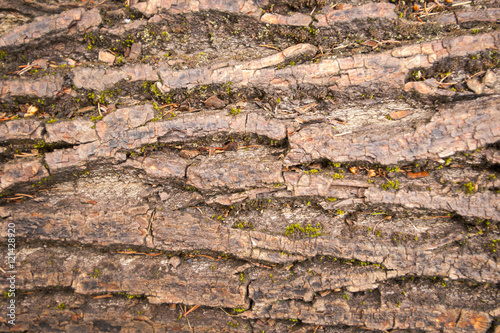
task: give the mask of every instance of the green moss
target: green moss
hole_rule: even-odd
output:
[[[346,294],[343,295],[343,296],[346,300],[350,300],[349,296]]]
[[[47,125],[48,124],[57,122],[57,119],[51,119],[47,121]]]
[[[151,83],[150,87],[151,91],[155,94],[156,97],[162,97],[162,95],[163,95],[159,89],[156,84],[152,83]]]
[[[235,107],[231,108],[230,113],[230,114],[234,116],[238,115],[241,111],[241,109],[239,108],[233,108]]]
[[[96,279],[102,275],[103,271],[99,269],[95,268],[93,272],[88,275],[92,276],[95,280]]]
[[[345,211],[343,211],[340,209],[339,209],[336,211],[337,215],[344,215],[345,213]]]
[[[389,167],[386,167],[386,170],[389,172],[399,172],[400,170],[398,166],[394,167],[395,168],[391,167],[387,166]]]
[[[120,292],[117,294],[125,296],[130,299],[137,298],[141,298],[142,296],[140,295],[128,294],[124,292]]]
[[[492,252],[496,252],[496,250],[499,243],[500,245],[500,239],[494,239],[496,240],[492,240],[491,243],[490,243],[485,246],[488,247]]]
[[[57,309],[62,311],[62,309],[63,311],[66,307],[65,303],[59,303],[57,307]]]
[[[309,223],[305,228],[298,223],[294,224],[292,224],[286,227],[285,231],[285,235],[288,236],[295,234],[301,234],[311,238],[318,237],[325,234],[322,231],[322,227],[320,223],[318,223],[316,227],[312,227]]]
[[[46,147],[47,146],[45,140],[39,140],[34,144],[34,148],[37,149],[41,149]]]
[[[243,221],[245,222],[240,222],[236,223],[232,226],[233,228],[244,229],[251,229],[253,228],[253,224],[250,222]]]
[[[314,174],[319,172],[321,170],[314,169],[310,169],[312,170],[306,170],[308,171],[304,170],[303,172],[307,174]]]
[[[333,175],[329,175],[334,179],[343,179],[344,177],[344,176],[338,173],[334,173]]]
[[[240,276],[239,280],[241,283],[245,283],[245,278],[244,273],[240,273]]]
[[[388,190],[390,188],[397,190],[399,186],[399,181],[397,180],[393,181],[389,181],[386,183],[381,185],[381,186],[384,190]]]
[[[333,202],[339,200],[336,198],[332,197],[328,197],[327,200]]]
[[[230,81],[222,86],[225,88],[226,88],[227,95],[231,95],[231,86],[232,82]]]
[[[195,186],[189,185],[188,185],[184,188],[189,191],[196,192],[198,190]]]
[[[101,116],[92,116],[90,120],[93,121],[97,121],[103,119],[103,116],[99,115]]]
[[[475,189],[475,185],[471,182],[463,184],[461,189],[467,194],[469,195],[474,193],[476,191]]]
[[[421,70],[413,70],[411,74],[412,78],[416,81],[420,81],[423,80],[422,74],[423,74]]]

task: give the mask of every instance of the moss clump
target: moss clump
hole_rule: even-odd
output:
[[[124,292],[120,292],[117,294],[125,296],[130,299],[136,298],[140,298],[143,296],[139,295],[128,294]]]
[[[66,306],[65,303],[59,303],[57,307],[57,309],[62,311],[63,310],[64,310]]]
[[[469,195],[474,193],[476,192],[475,185],[471,182],[463,184],[461,189],[467,194]]]
[[[240,222],[236,223],[232,226],[233,228],[242,229],[251,229],[253,228],[253,224],[250,222],[243,221],[245,222]]]
[[[389,181],[386,183],[381,185],[382,188],[387,191],[390,188],[397,190],[399,186],[399,181],[397,180],[393,181]]]
[[[325,234],[322,231],[322,227],[320,223],[318,223],[316,227],[312,227],[309,223],[305,228],[298,223],[294,224],[292,224],[286,227],[285,231],[285,235],[288,236],[295,234],[301,234],[311,238],[318,237]]]
[[[241,114],[241,109],[239,108],[231,108],[230,113],[231,115],[235,116],[239,114],[240,112]]]
[[[88,275],[92,276],[95,280],[96,279],[102,275],[103,271],[96,268],[93,272]]]

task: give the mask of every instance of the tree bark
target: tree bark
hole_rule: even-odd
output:
[[[7,332],[330,332],[394,331],[500,332],[499,258],[500,184],[500,152],[499,3],[490,1],[413,4],[381,2],[306,0],[210,0],[52,1],[0,2],[0,99],[2,106],[0,117],[0,235],[3,273],[0,330]]]

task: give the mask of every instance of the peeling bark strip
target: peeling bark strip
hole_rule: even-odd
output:
[[[76,23],[77,30],[82,31],[90,27],[99,25],[102,21],[101,17],[97,9],[86,11],[81,8],[73,9],[55,16],[43,17],[39,17],[33,22],[20,26],[14,28],[9,32],[0,37],[0,47],[12,46],[16,46],[29,43],[46,35],[52,32],[68,29],[72,25]]]
[[[191,305],[202,304],[213,307],[236,308],[249,308],[246,290],[249,281],[241,283],[237,263],[228,264],[223,261],[217,261],[202,257],[195,259],[196,268],[176,256],[169,258],[164,255],[151,257],[125,255],[113,253],[101,254],[85,249],[81,249],[76,253],[69,253],[65,248],[53,248],[46,250],[42,248],[36,248],[25,252],[21,250],[17,257],[26,263],[18,272],[17,279],[23,285],[25,290],[35,290],[39,288],[54,288],[61,287],[74,289],[75,293],[86,295],[93,295],[101,293],[121,293],[144,296],[148,297],[151,304],[171,303],[178,303]],[[38,262],[42,266],[43,270],[34,267]],[[2,282],[4,288],[8,286]]]
[[[186,13],[207,10],[215,10],[228,13],[252,16],[264,23],[297,26],[307,26],[312,22],[313,18],[310,14],[294,13],[288,16],[279,14],[265,13],[258,5],[259,1],[251,0],[224,0],[220,1],[208,0],[183,0],[179,1],[163,0],[146,0],[148,1],[139,3],[133,6],[143,13],[149,16],[164,11],[172,13]],[[394,13],[395,5],[386,3],[373,3],[342,10],[332,10],[328,7],[323,8],[320,14],[315,16],[318,22],[317,25],[322,26],[332,25],[339,22],[351,21],[355,19],[366,19],[370,18],[387,19],[394,19],[398,16]]]
[[[0,254],[5,258],[15,224],[16,248],[16,326],[0,312],[0,332],[285,332],[318,333],[407,330],[411,331],[498,332],[500,316],[500,172],[500,92],[498,10],[493,3],[446,3],[441,6],[382,2],[350,4],[315,0],[131,0],[127,3],[103,0],[93,4],[63,0],[0,3],[0,77],[0,196]],[[2,292],[12,288],[6,279],[0,281]]]
[[[158,68],[158,74],[164,83],[160,86],[162,91],[167,92],[173,89],[184,87],[191,88],[202,85],[231,82],[236,85],[247,86],[259,86],[268,85],[269,81],[274,88],[287,88],[306,83],[329,86],[334,91],[350,86],[364,86],[375,84],[384,83],[390,88],[402,88],[407,74],[411,69],[420,67],[427,68],[437,61],[447,57],[460,56],[494,48],[498,33],[481,35],[456,37],[445,40],[413,45],[397,48],[392,51],[375,54],[362,55],[346,58],[321,60],[318,64],[306,64],[280,69],[268,68],[279,64],[290,58],[301,55],[306,55],[310,56],[316,54],[316,49],[313,45],[302,44],[295,46],[269,57],[233,66],[218,65],[213,67],[175,71],[165,68]],[[157,74],[149,67],[141,66],[142,70],[126,67],[121,70],[113,70],[108,72],[103,70],[92,70],[85,68],[75,70],[75,85],[79,88],[91,89],[96,88],[100,90],[107,88],[124,79],[132,81],[139,80],[157,80]]]
[[[156,205],[156,213],[152,213],[148,205],[138,205],[136,200],[151,196],[152,189],[129,172],[122,172],[120,176],[112,174],[98,178],[91,177],[81,179],[75,184],[71,182],[59,184],[60,192],[38,198],[38,202],[27,203],[21,207],[15,206],[3,211],[2,230],[1,237],[6,240],[8,223],[16,223],[16,236],[31,240],[58,240],[100,245],[145,246],[166,251],[210,250],[219,253],[227,253],[245,260],[261,260],[266,262],[287,264],[319,256],[329,256],[381,265],[386,269],[387,278],[409,276],[439,276],[451,279],[465,279],[480,282],[499,283],[498,264],[489,258],[484,249],[469,249],[466,253],[458,243],[468,238],[459,230],[447,231],[446,235],[416,244],[394,245],[390,238],[384,241],[368,233],[351,238],[337,237],[339,226],[324,224],[326,234],[316,238],[295,239],[279,234],[258,230],[247,230],[221,225],[214,211],[210,209],[201,211],[192,207],[202,202],[202,197],[196,193],[170,190],[165,202]],[[381,280],[378,276],[363,279],[347,280],[341,287],[347,287],[351,290],[364,290]],[[274,223],[289,225],[286,216],[276,214]],[[64,194],[75,189],[80,193],[76,198],[69,198]],[[422,235],[409,227],[410,239]],[[411,227],[418,222],[410,220],[404,223]],[[108,211],[109,204],[114,206],[114,211]],[[431,225],[425,225],[422,229],[428,229]],[[491,240],[485,239],[485,245]]]
[[[109,88],[123,80],[132,82],[146,80],[156,81],[160,77],[164,84],[157,83],[160,90],[165,93],[171,90],[186,87],[190,89],[198,86],[231,82],[236,86],[270,86],[276,88],[291,88],[301,84],[310,84],[328,86],[331,90],[339,92],[350,86],[368,87],[374,84],[384,84],[391,89],[402,89],[408,72],[415,68],[429,68],[437,61],[448,57],[461,56],[495,48],[495,39],[499,39],[499,32],[489,34],[464,36],[419,44],[411,45],[376,54],[356,55],[352,57],[336,59],[325,59],[316,64],[305,64],[279,69],[271,68],[297,56],[313,57],[317,50],[315,46],[307,44],[298,44],[268,57],[232,66],[225,64],[219,64],[209,67],[175,71],[165,66],[155,69],[150,65],[125,66],[119,69],[92,69],[83,67],[70,70],[74,77],[73,81],[76,88],[94,89],[99,91]],[[0,88],[0,98],[19,96],[53,97],[62,90],[62,80],[58,75],[33,81],[5,81]]]
[[[328,325],[340,323],[356,326],[361,325],[372,329],[413,328],[417,326],[429,330],[445,327],[457,327],[468,331],[485,332],[492,319],[486,310],[487,306],[498,305],[498,292],[495,288],[486,286],[475,291],[477,299],[464,304],[459,302],[468,292],[457,283],[448,283],[447,290],[439,283],[422,280],[416,288],[411,288],[411,284],[395,285],[383,270],[372,267],[348,267],[344,275],[339,264],[326,264],[316,267],[306,264],[298,264],[291,274],[277,274],[269,276],[269,272],[278,273],[274,270],[235,262],[231,260],[217,260],[205,256],[195,257],[185,260],[175,256],[169,258],[164,255],[146,257],[120,254],[100,254],[88,249],[81,249],[76,253],[69,253],[63,248],[33,248],[19,253],[19,258],[25,263],[18,273],[18,278],[28,290],[45,289],[52,287],[71,287],[77,294],[89,295],[104,294],[146,296],[151,304],[169,303],[200,304],[213,307],[240,307],[248,310],[250,298],[256,303],[250,311],[244,313],[245,318],[296,318],[308,322]],[[344,292],[324,292],[357,282],[368,288],[379,288],[374,292],[358,293],[356,287]],[[456,299],[435,303],[435,298],[441,297],[445,292],[458,294]],[[364,280],[385,281],[378,284],[371,284]],[[357,311],[360,301],[363,315]],[[408,312],[400,312],[399,308],[412,310]],[[394,288],[399,292],[395,295],[391,292]],[[277,303],[283,296],[287,299]],[[413,302],[420,304],[414,307]],[[271,279],[271,283],[265,281]]]
[[[473,150],[500,139],[500,98],[478,99],[473,105],[467,102],[458,103],[452,107],[443,107],[432,117],[428,123],[420,126],[414,131],[404,133],[376,132],[338,136],[333,126],[325,126],[313,125],[306,127],[290,136],[291,150],[285,160],[285,164],[290,165],[306,163],[324,158],[334,161],[344,162],[361,160],[385,164],[390,164],[418,159],[438,159],[447,157],[459,151]]]
[[[54,98],[62,89],[63,79],[58,75],[51,75],[35,80],[28,79],[20,80],[8,80],[0,82],[0,98],[3,99],[8,96],[11,97],[19,96],[42,97]]]

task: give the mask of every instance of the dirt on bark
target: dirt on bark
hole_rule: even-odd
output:
[[[500,332],[500,179],[500,42],[499,1],[393,2],[310,0],[135,0],[119,1],[41,0],[18,2],[0,0],[0,242],[2,285],[0,332],[435,332]]]

